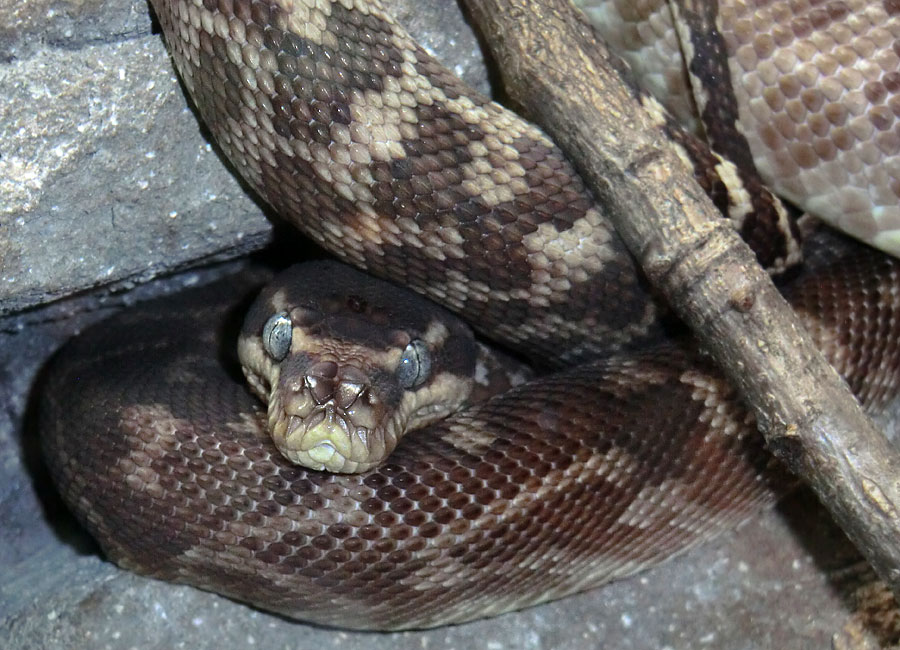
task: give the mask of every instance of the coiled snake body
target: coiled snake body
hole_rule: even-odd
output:
[[[174,299],[170,312],[156,306],[122,315],[74,340],[51,372],[42,427],[47,459],[64,497],[115,562],[144,574],[207,588],[290,616],[348,627],[382,628],[421,627],[485,616],[585,589],[676,554],[746,517],[783,488],[786,479],[762,448],[751,419],[730,389],[695,351],[662,339],[658,310],[619,240],[564,159],[540,131],[470,92],[430,58],[385,16],[377,2],[312,0],[155,0],[155,6],[182,77],[220,145],[239,170],[279,211],[340,256],[442,302],[500,340],[562,371],[488,400],[406,439],[385,464],[362,475],[332,475],[299,468],[280,458],[264,430],[265,413],[241,382],[218,336],[236,301],[213,291]],[[898,385],[899,282],[897,263],[870,251],[839,255],[827,247],[787,292],[822,348],[870,408],[880,408]],[[625,348],[631,349],[578,365],[572,362]]]

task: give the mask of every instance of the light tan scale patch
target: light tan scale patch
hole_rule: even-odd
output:
[[[556,350],[556,359],[560,362],[566,364],[609,354],[610,350],[615,350],[644,336],[657,322],[660,313],[652,302],[647,301],[642,314],[623,327],[611,327],[603,323],[587,319],[583,322],[574,322],[565,316],[553,313],[548,314],[537,323],[535,329],[538,336],[549,339],[551,336],[576,337],[583,339],[582,344],[570,346],[563,351]],[[507,334],[511,336],[515,333],[511,331]],[[504,329],[502,325],[498,329]]]
[[[599,273],[605,263],[619,258],[619,254],[610,244],[614,237],[610,223],[606,217],[596,208],[591,208],[571,227],[561,231],[550,221],[540,224],[534,232],[522,238],[523,246],[530,252],[529,261],[533,269],[531,277],[535,287],[547,286],[557,278],[563,279],[571,276],[560,272],[563,269],[582,269],[586,274],[593,275]],[[545,306],[545,301],[539,298],[536,306]]]
[[[686,486],[674,479],[668,479],[657,485],[647,486],[640,491],[617,520],[618,524],[641,530],[654,529],[664,525],[669,528],[678,528],[688,531],[692,531],[703,525],[704,520],[715,521],[720,515],[697,504],[686,495]]]
[[[503,520],[506,512],[528,512],[531,505],[551,499],[553,495],[570,493],[578,483],[594,484],[599,476],[607,483],[617,486],[628,483],[633,475],[641,471],[641,465],[631,455],[619,448],[613,448],[604,456],[593,454],[584,463],[574,462],[564,470],[552,471],[542,479],[538,490],[520,490],[508,505],[499,499],[491,505],[481,519],[491,521],[488,525],[493,529]],[[595,584],[600,580],[633,572],[643,563],[634,561],[631,557],[618,555],[614,552],[593,555],[572,553],[570,549],[558,548],[549,568],[544,566],[545,558],[540,554],[525,557],[511,570],[527,572],[541,567],[540,572],[549,581],[542,598],[551,593],[565,594]],[[567,567],[559,576],[565,575],[565,580],[558,581],[554,565]],[[518,606],[525,606],[530,602],[523,599]]]
[[[617,485],[623,485],[629,483],[634,475],[641,474],[642,466],[640,462],[630,454],[621,448],[614,447],[604,456],[594,454],[590,456],[586,463],[577,467],[581,470],[576,477],[579,482],[583,482],[592,475],[601,474],[605,482]]]
[[[483,140],[469,143],[468,149],[473,161],[459,165],[465,179],[460,187],[468,196],[476,198],[491,208],[514,201],[518,197],[527,194],[532,190],[523,179],[526,173],[524,168],[519,161],[520,155],[516,149],[494,137],[489,136]],[[474,111],[468,111],[472,125],[481,126],[493,116],[479,109],[477,117],[473,116]],[[492,154],[498,154],[502,162],[499,166],[487,158]],[[515,130],[509,132],[514,135]]]
[[[617,382],[613,389],[623,389],[622,396],[627,395],[635,386],[644,385],[648,386],[657,385],[663,385],[672,380],[669,371],[657,367],[653,364],[647,364],[639,357],[633,358],[627,357],[616,357],[617,366],[627,379]]]
[[[434,349],[440,348],[449,338],[450,332],[445,323],[438,319],[434,319],[428,323],[424,333],[421,338],[427,344]]]
[[[260,425],[261,421],[259,417],[255,417],[248,413],[240,413],[238,421],[229,422],[225,425],[227,429],[236,433],[245,435],[258,434],[260,430]]]
[[[897,94],[900,60],[893,46],[900,38],[900,16],[889,16],[881,3],[856,0],[813,7],[781,0],[759,4],[732,0],[721,4],[721,28],[730,52],[729,63],[740,111],[740,128],[747,138],[761,175],[776,191],[834,225],[893,254],[900,254],[900,120],[897,116],[900,100]],[[812,26],[810,33],[790,29],[793,24]],[[845,8],[848,14],[828,14]],[[773,29],[779,38],[770,37]]]
[[[717,436],[728,437],[745,430],[744,425],[752,419],[748,412],[737,404],[731,397],[734,391],[726,384],[722,380],[713,378],[703,372],[688,370],[681,374],[679,378],[679,382],[692,388],[691,399],[703,403],[707,410],[700,415],[700,421],[708,423],[709,427],[717,431]]]
[[[192,422],[174,417],[170,409],[162,404],[131,405],[123,409],[120,418],[120,426],[131,434],[128,439],[139,444],[130,449],[128,455],[119,459],[116,464],[124,476],[127,486],[136,492],[146,492],[154,498],[160,498],[165,495],[165,489],[160,483],[160,475],[151,466],[152,461],[162,457],[167,451],[176,447],[178,443],[175,431],[181,430],[193,430],[194,426]],[[154,439],[152,443],[142,442],[150,438]]]
[[[488,423],[475,417],[469,417],[458,417],[442,436],[443,441],[475,457],[482,457],[497,438],[490,431]]]
[[[484,513],[478,520],[479,526],[460,534],[449,533],[439,536],[429,548],[416,553],[417,559],[424,561],[422,566],[400,582],[420,592],[428,592],[433,590],[442,595],[446,590],[469,584],[483,578],[482,570],[470,564],[463,564],[437,551],[443,548],[472,548],[481,540],[484,530],[492,530],[498,525],[501,518],[491,513]],[[474,594],[468,603],[453,599],[448,601],[442,608],[441,615],[452,617],[465,614],[471,605],[483,616],[499,615],[510,609],[497,605],[497,598],[488,588],[478,594]],[[528,603],[523,601],[520,606],[524,606]]]
[[[162,458],[167,452],[178,447],[176,432],[180,429],[192,430],[194,426],[191,422],[175,418],[168,407],[162,404],[139,404],[123,408],[120,416],[119,427],[128,434],[124,439],[132,443],[127,455],[116,460],[116,468],[124,478],[124,483],[134,492],[147,494],[153,501],[166,497],[166,489],[160,482],[160,475],[152,466],[154,460]],[[132,567],[136,570],[141,571],[140,561],[131,561],[128,547],[120,545],[115,531],[108,531],[105,535],[105,551],[124,568]],[[107,527],[88,502],[82,502],[82,506],[93,526],[103,529]]]
[[[557,346],[543,352],[552,354],[554,359],[562,363],[596,357],[646,334],[657,321],[658,312],[652,301],[646,301],[641,315],[624,326],[619,325],[612,327],[601,321],[592,318],[574,320],[563,314],[547,311],[536,310],[526,324],[498,322],[493,325],[492,333],[500,339],[515,342],[557,340],[582,340],[579,344],[567,346],[563,351]],[[434,278],[428,288],[428,295],[451,308],[462,309],[466,303],[485,303],[493,301],[525,300],[534,305],[551,305],[548,295],[552,278],[546,275],[546,282],[526,290],[514,289],[509,292],[493,289],[482,283],[470,281],[461,272],[449,269],[441,282]],[[565,281],[586,277],[587,272],[584,267],[577,266],[568,270]],[[555,295],[565,301],[566,293]]]
[[[729,217],[739,225],[747,215],[753,211],[752,200],[741,178],[738,170],[732,162],[713,154],[719,160],[715,168],[718,177],[725,185],[729,195]]]
[[[523,237],[522,244],[529,253],[528,260],[532,270],[530,276],[532,284],[527,296],[517,294],[517,298],[525,298],[534,308],[546,308],[558,296],[564,295],[579,278],[599,276],[605,264],[619,258],[619,253],[611,244],[613,237],[608,219],[595,208],[589,208],[578,221],[561,231],[550,221],[542,222],[534,232]]]
[[[337,511],[324,510],[316,514],[316,519],[309,520],[306,526],[302,525],[303,514],[288,513],[289,508],[279,507],[284,513],[261,516],[258,525],[251,525],[242,520],[228,523],[222,530],[217,530],[199,539],[199,543],[183,552],[178,559],[179,567],[184,575],[196,577],[190,582],[197,584],[196,576],[208,574],[217,568],[235,577],[245,576],[251,585],[261,575],[265,575],[268,589],[276,592],[280,589],[286,591],[296,588],[296,578],[290,574],[272,571],[270,563],[256,557],[253,552],[240,545],[241,540],[255,539],[270,543],[276,542],[285,533],[299,533],[311,538],[321,535],[327,530],[327,526],[337,522],[328,522],[328,513]],[[273,521],[284,521],[286,525],[279,526]]]
[[[509,359],[502,358],[494,352],[492,348],[476,341],[478,354],[473,375],[473,380],[477,386],[489,389],[498,382],[502,382],[511,387],[520,385],[531,379],[533,375],[528,366]]]
[[[333,3],[327,0],[277,0],[276,4],[284,10],[287,16],[286,27],[291,31],[317,45],[331,47],[335,45],[334,36],[327,32],[327,19],[331,14],[331,7]]]

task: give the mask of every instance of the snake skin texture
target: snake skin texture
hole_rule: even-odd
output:
[[[576,0],[611,47],[629,62],[644,87],[661,99],[672,112],[698,129],[734,123],[763,178],[777,193],[846,232],[893,254],[900,254],[900,26],[900,6],[896,2],[863,0],[731,0],[716,2],[649,0]],[[697,121],[698,107],[716,106],[716,118]],[[721,74],[715,75],[715,63],[721,63]],[[736,157],[712,145],[731,160]],[[726,115],[720,109],[730,105]]]
[[[750,515],[782,491],[787,481],[764,450],[751,418],[700,355],[665,338],[658,308],[616,233],[559,151],[540,130],[467,89],[414,43],[374,0],[152,0],[179,72],[210,130],[239,173],[288,220],[346,261],[423,293],[541,365],[562,370],[474,406],[401,441],[386,464],[360,475],[329,475],[293,466],[280,456],[265,431],[266,413],[246,388],[218,322],[231,319],[245,287],[232,300],[212,289],[122,315],[74,340],[51,369],[41,426],[47,461],[65,499],[115,563],[147,575],[195,585],[304,620],[355,628],[425,627],[495,614],[589,588],[680,553]],[[789,296],[824,351],[870,409],[879,409],[898,385],[898,263],[868,251],[829,267],[815,263],[789,288]]]
[[[206,124],[236,169],[282,216],[345,261],[421,293],[459,313],[483,333],[545,363],[563,364],[602,354],[656,336],[659,311],[643,285],[633,261],[600,206],[595,203],[560,150],[535,126],[463,85],[410,38],[373,0],[213,1],[161,0],[153,3],[177,67]],[[792,253],[783,246],[775,261]]]
[[[41,425],[46,457],[62,495],[110,558],[122,567],[158,578],[195,585],[293,617],[341,627],[387,629],[430,626],[488,616],[583,590],[634,572],[686,550],[741,521],[783,492],[789,481],[764,448],[754,422],[725,381],[692,350],[671,344],[591,363],[523,385],[403,439],[386,464],[362,475],[327,474],[293,466],[278,452],[267,432],[265,409],[244,385],[230,338],[211,326],[230,314],[247,288],[223,287],[200,290],[124,313],[74,339],[51,369]],[[871,411],[879,409],[896,391],[900,373],[900,269],[895,259],[866,251],[800,279],[786,293],[819,345]]]

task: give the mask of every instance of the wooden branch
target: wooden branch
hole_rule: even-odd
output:
[[[883,436],[865,416],[847,387],[814,347],[799,322],[744,243],[720,215],[608,63],[608,55],[582,17],[569,7],[569,0],[465,0],[496,56],[509,93],[561,145],[613,219],[616,227],[649,278],[693,331],[752,409],[771,450],[813,488],[840,525],[900,599],[900,461]]]

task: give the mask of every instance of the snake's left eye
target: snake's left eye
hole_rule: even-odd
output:
[[[272,315],[265,324],[262,333],[262,340],[265,351],[276,361],[281,361],[286,357],[291,347],[292,331],[292,323],[287,314],[282,312]]]
[[[417,339],[410,342],[405,348],[397,370],[397,377],[402,387],[408,389],[419,386],[427,380],[431,370],[431,355],[425,343]]]

